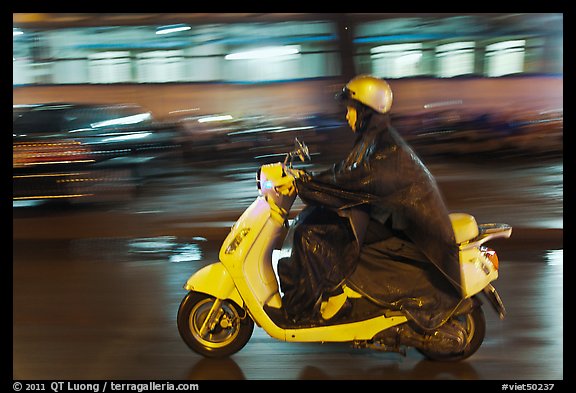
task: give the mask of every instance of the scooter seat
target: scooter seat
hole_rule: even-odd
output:
[[[453,213],[449,214],[454,232],[456,241],[459,244],[463,243],[475,238],[479,235],[479,231],[477,223],[475,219],[472,215],[465,213]]]

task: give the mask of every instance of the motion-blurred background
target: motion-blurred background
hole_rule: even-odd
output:
[[[510,380],[563,379],[563,13],[159,13],[13,13],[13,336],[13,379],[318,379],[467,379]],[[215,260],[231,225],[258,195],[255,178],[259,165],[284,159],[297,137],[309,146],[312,162],[300,165],[310,170],[321,169],[342,158],[354,140],[335,96],[352,76],[364,73],[387,79],[394,91],[393,124],[421,157],[436,178],[450,211],[472,213],[479,223],[503,222],[514,226],[512,238],[495,244],[501,263],[501,278],[496,284],[510,313],[504,322],[488,312],[488,338],[478,355],[458,365],[440,365],[424,361],[418,353],[399,360],[394,353],[368,356],[325,344],[320,347],[277,342],[261,333],[237,357],[211,362],[192,353],[178,337],[175,318],[186,278],[203,265]]]
[[[269,13],[186,13],[166,14],[132,13],[14,13],[13,18],[13,85],[16,200],[31,200],[42,196],[70,198],[88,194],[86,177],[45,177],[44,173],[62,172],[62,157],[71,155],[76,166],[102,169],[122,166],[122,172],[108,170],[105,178],[141,181],[143,163],[171,152],[188,161],[222,160],[238,154],[252,158],[271,157],[286,152],[296,135],[306,141],[316,156],[347,151],[351,138],[345,127],[344,112],[333,98],[347,80],[358,74],[369,73],[389,80],[395,95],[392,111],[395,125],[422,155],[456,155],[469,157],[476,154],[525,155],[562,155],[563,122],[563,13],[400,14],[396,13],[350,14]],[[75,109],[57,110],[62,104],[76,105]],[[56,179],[58,190],[44,191]],[[133,109],[127,121],[126,105]],[[80,109],[77,104],[91,104]]]

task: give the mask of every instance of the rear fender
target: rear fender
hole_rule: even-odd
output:
[[[501,320],[505,318],[506,310],[502,301],[497,291],[493,286],[489,284],[483,290],[483,292],[487,299],[488,299]]]
[[[195,273],[189,278],[184,286],[185,290],[204,293],[219,299],[229,299],[234,301],[238,306],[243,307],[244,303],[240,295],[230,274],[221,262],[218,262],[205,266]]]

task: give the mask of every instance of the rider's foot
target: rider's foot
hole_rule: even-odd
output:
[[[341,321],[347,318],[351,315],[352,311],[353,305],[352,301],[350,299],[346,299],[344,303],[340,308],[335,315],[332,316],[329,320],[329,322],[334,322]]]
[[[347,300],[347,296],[345,293],[341,293],[335,296],[331,296],[328,300],[322,302],[320,309],[321,316],[325,320],[329,320],[336,316],[340,312],[342,308],[345,304]]]

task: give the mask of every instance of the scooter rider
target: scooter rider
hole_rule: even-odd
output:
[[[368,75],[361,75],[349,80],[340,96],[347,109],[346,119],[356,138],[353,146],[346,158],[325,171],[300,177],[297,181],[298,195],[312,211],[299,223],[295,231],[291,257],[280,261],[278,269],[283,294],[283,308],[293,321],[322,321],[321,308],[329,299],[341,294],[342,283],[375,302],[405,312],[410,319],[423,329],[435,329],[445,322],[462,302],[458,250],[447,208],[434,178],[421,160],[391,125],[390,112],[393,101],[392,91],[387,81]],[[354,214],[365,219],[350,219]]]

